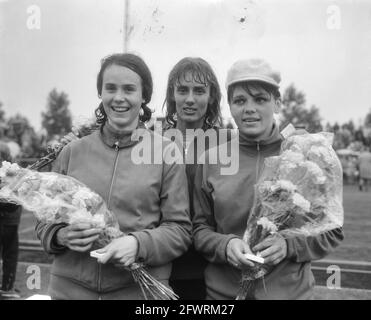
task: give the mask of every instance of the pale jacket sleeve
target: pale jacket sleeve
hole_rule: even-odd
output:
[[[147,229],[130,233],[138,240],[139,246],[137,259],[148,265],[155,266],[164,264],[169,262],[180,256],[186,252],[191,243],[192,224],[190,218],[188,188],[185,169],[185,165],[177,163],[177,161],[182,162],[181,159],[174,158],[174,161],[168,161],[170,149],[164,152],[164,158],[162,180],[162,184],[160,194],[160,200],[161,220],[158,227],[153,229]]]
[[[319,234],[315,236],[296,235],[296,236],[286,239],[287,247],[287,258],[299,263],[306,262],[314,260],[322,259],[327,255],[335,250],[335,249],[340,243],[344,238],[344,234],[342,228],[337,228]]]
[[[68,224],[57,224],[41,222],[37,222],[35,229],[37,238],[41,241],[41,244],[45,251],[50,254],[57,254],[62,252],[66,250],[66,247],[58,245],[55,240],[55,236],[59,229],[67,225]],[[63,149],[56,160],[55,160],[53,164],[52,171],[57,173],[66,174],[67,172],[70,153],[70,149],[68,145],[63,148]]]
[[[194,243],[196,250],[202,253],[207,260],[213,263],[227,263],[226,248],[229,241],[234,238],[238,238],[238,236],[233,234],[224,234],[217,232],[216,222],[214,216],[214,204],[212,196],[213,188],[207,181],[207,165],[199,165],[196,170],[193,199],[194,211],[195,214],[193,220]]]

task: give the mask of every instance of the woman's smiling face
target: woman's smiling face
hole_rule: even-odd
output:
[[[250,94],[242,85],[237,85],[233,91],[229,101],[231,113],[240,131],[242,132],[256,141],[261,141],[268,137],[272,129],[274,121],[273,113],[278,113],[280,105],[280,100],[274,98],[272,94],[261,88],[254,86],[249,87]]]
[[[133,130],[137,127],[140,109],[142,104],[144,101],[142,94],[142,81],[139,75],[130,69],[123,66],[112,64],[106,68],[103,74],[103,78],[101,98],[108,122],[116,129],[121,130]]]

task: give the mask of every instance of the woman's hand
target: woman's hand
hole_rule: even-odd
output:
[[[136,259],[137,254],[139,245],[137,239],[133,236],[129,235],[115,239],[109,244],[105,247],[96,251],[104,254],[102,257],[98,258],[98,262],[104,264],[109,261],[115,264],[120,266],[127,267],[134,263]]]
[[[233,238],[235,239],[232,239],[228,242],[226,250],[227,260],[230,264],[237,268],[242,269],[243,269],[255,266],[253,262],[244,257],[244,254],[248,253],[252,254],[252,253],[248,244],[242,240],[237,238]]]
[[[81,223],[73,225],[69,225],[58,230],[56,236],[57,244],[70,248],[68,249],[80,252],[85,252],[89,250],[92,246],[93,242],[98,239],[101,229],[97,228],[93,228],[89,223]]]
[[[264,263],[272,265],[276,265],[282,261],[287,255],[287,244],[285,239],[279,234],[275,234],[275,235],[268,237],[258,244],[253,248],[254,252],[260,251],[260,255],[265,261]]]

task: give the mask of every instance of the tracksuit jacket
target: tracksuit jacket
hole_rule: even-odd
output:
[[[267,157],[279,155],[282,139],[275,125],[270,135],[266,140],[257,142],[249,140],[240,131],[237,145],[227,141],[235,154],[239,154],[239,169],[237,173],[232,175],[220,175],[220,169],[224,166],[219,163],[200,165],[197,169],[195,180],[194,200],[194,207],[195,215],[193,219],[194,229],[194,239],[196,250],[200,251],[209,262],[205,270],[205,280],[207,288],[207,299],[235,299],[239,291],[241,278],[241,271],[227,263],[226,248],[229,241],[234,238],[242,238],[245,231],[248,216],[253,204],[254,194],[254,187],[262,171],[264,160]],[[321,234],[317,236],[294,236],[287,239],[287,257],[278,264],[263,280],[256,281],[250,297],[254,299],[311,299],[315,282],[311,269],[311,260],[321,259],[333,250],[343,240],[343,233],[341,227]],[[205,154],[207,159],[212,149]]]
[[[101,129],[81,139],[71,142],[63,149],[56,162],[55,171],[76,178],[101,196],[117,217],[122,232],[135,236],[139,244],[137,261],[143,262],[154,277],[167,283],[170,275],[173,260],[185,252],[190,245],[192,227],[189,215],[189,202],[186,177],[184,165],[178,164],[172,156],[172,142],[149,130],[145,130],[146,145],[142,146],[136,141],[131,139],[131,134],[120,136],[107,123]],[[39,223],[37,227],[37,233],[46,251],[56,255],[51,270],[49,294],[56,299],[143,299],[139,289],[139,285],[135,283],[130,273],[109,263],[102,265],[97,263],[96,259],[89,256],[89,252],[79,253],[57,245],[54,236],[62,225],[45,224]],[[162,149],[163,158],[160,164],[135,164],[131,157],[135,147],[150,154]]]

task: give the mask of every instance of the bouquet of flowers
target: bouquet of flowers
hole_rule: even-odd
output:
[[[265,159],[263,172],[255,188],[254,204],[251,210],[247,223],[247,227],[243,239],[252,248],[266,238],[277,233],[286,238],[297,235],[317,235],[343,225],[342,188],[342,171],[340,162],[335,152],[332,148],[333,134],[324,132],[315,134],[305,134],[289,136],[282,144],[280,155]],[[237,299],[244,299],[253,281],[264,276],[271,271],[273,267],[256,262],[254,267],[242,272],[242,286]]]
[[[0,169],[0,177],[2,185],[0,192],[0,197],[2,201],[13,202],[21,205],[26,209],[34,213],[35,217],[40,221],[48,223],[61,223],[74,224],[87,222],[92,224],[92,227],[101,228],[103,231],[96,243],[96,247],[102,247],[106,245],[113,239],[122,235],[119,229],[117,220],[114,214],[109,210],[101,197],[77,180],[72,177],[52,172],[39,172],[19,167],[17,164],[4,161]]]
[[[94,248],[100,248],[105,246],[114,239],[124,235],[120,230],[116,216],[108,209],[106,204],[102,198],[83,184],[72,177],[51,172],[40,172],[22,168],[17,165],[4,161],[0,169],[0,176],[2,188],[0,190],[0,201],[4,202],[20,204],[26,209],[32,212],[39,221],[50,223],[60,223],[73,224],[85,222],[90,223],[93,227],[102,228],[102,232],[94,244]],[[147,300],[148,293],[155,299],[167,300],[177,298],[173,291],[168,288],[151,276],[145,269],[143,264],[133,263],[129,268],[135,281],[139,284],[144,296]]]

